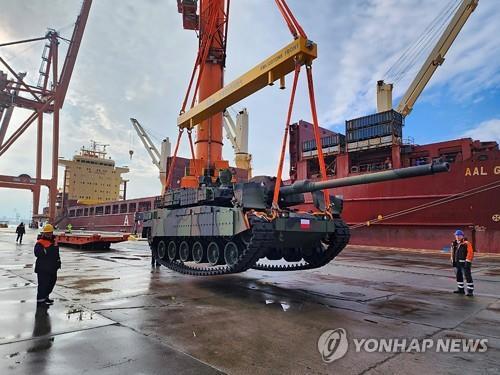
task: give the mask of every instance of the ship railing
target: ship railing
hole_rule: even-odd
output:
[[[413,137],[407,137],[402,139],[402,145],[405,146],[413,146],[415,145],[415,141]]]
[[[391,168],[386,167],[386,164],[382,162],[378,163],[366,163],[354,165],[351,166],[350,171],[351,174],[357,174],[368,173],[386,170]]]

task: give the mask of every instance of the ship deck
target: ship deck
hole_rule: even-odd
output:
[[[272,373],[420,374],[431,373],[500,373],[500,256],[478,254],[473,267],[477,294],[472,298],[451,294],[455,286],[447,254],[350,246],[331,264],[319,270],[289,273],[250,271],[242,274],[220,277],[198,278],[176,274],[163,267],[151,271],[148,244],[142,240],[117,244],[110,250],[90,252],[61,247],[62,266],[54,293],[55,304],[47,309],[36,309],[36,276],[33,272],[35,231],[29,230],[22,245],[15,245],[14,228],[0,230],[0,374],[48,373],[53,374],[84,373],[100,374],[143,373],[207,374],[212,373],[251,374]],[[324,331],[343,327],[350,338],[479,338],[488,340],[487,352],[415,353],[355,352],[353,344],[344,357],[330,364],[323,362],[317,348],[318,339]]]

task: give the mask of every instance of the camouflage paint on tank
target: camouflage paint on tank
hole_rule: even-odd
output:
[[[233,236],[246,230],[249,229],[243,214],[242,210],[228,207],[210,206],[195,206],[195,207],[172,209],[158,209],[153,212],[153,218],[149,221],[152,237],[181,237],[224,236]]]

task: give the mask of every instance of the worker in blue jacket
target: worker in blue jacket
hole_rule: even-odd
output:
[[[463,230],[458,229],[455,233],[455,239],[452,243],[451,248],[451,258],[452,264],[455,269],[457,285],[457,290],[453,293],[461,294],[465,294],[465,289],[467,289],[467,296],[472,297],[474,290],[474,286],[471,269],[472,269],[472,263],[474,255],[474,250],[472,244],[465,238]],[[464,276],[466,282],[464,284]]]
[[[46,224],[43,228],[42,232],[34,247],[34,253],[36,257],[35,271],[37,274],[38,281],[37,298],[37,305],[51,305],[54,301],[48,297],[53,290],[57,279],[57,272],[61,267],[61,262],[59,252],[59,247],[55,241],[55,237],[53,233],[54,229],[51,224]]]

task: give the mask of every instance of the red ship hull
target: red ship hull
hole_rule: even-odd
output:
[[[450,246],[455,229],[462,229],[475,246],[476,251],[500,253],[500,153],[497,142],[481,142],[466,138],[424,145],[403,144],[402,139],[390,138],[390,144],[363,148],[355,151],[350,149],[350,144],[342,144],[336,133],[325,129],[320,129],[327,142],[336,140],[338,144],[323,144],[329,178],[341,178],[386,169],[406,167],[440,159],[450,162],[450,172],[420,177],[332,189],[329,193],[344,197],[344,207],[342,216],[351,227],[351,244],[439,250]],[[292,126],[290,141],[290,175],[293,181],[305,179],[316,180],[319,174],[316,149],[310,124],[302,121]],[[300,208],[308,210],[314,209],[310,196]],[[369,145],[372,140],[367,140],[364,145]],[[374,138],[378,143],[382,138]]]
[[[132,199],[86,206],[82,205],[78,205],[69,207],[67,216],[61,219],[58,225],[60,228],[64,228],[70,223],[75,230],[103,231],[108,232],[142,233],[142,223],[141,216],[143,212],[151,210],[154,206],[154,201],[155,197],[145,197],[147,198]]]
[[[482,252],[500,252],[500,163],[499,159],[480,162],[459,162],[452,164],[450,172],[436,175],[335,189],[330,193],[344,196],[344,206],[343,217],[352,227],[351,244],[427,249],[441,249],[448,246],[453,238],[453,232],[457,229],[463,229],[470,240],[474,242],[476,250]],[[380,214],[382,220],[376,221]]]

